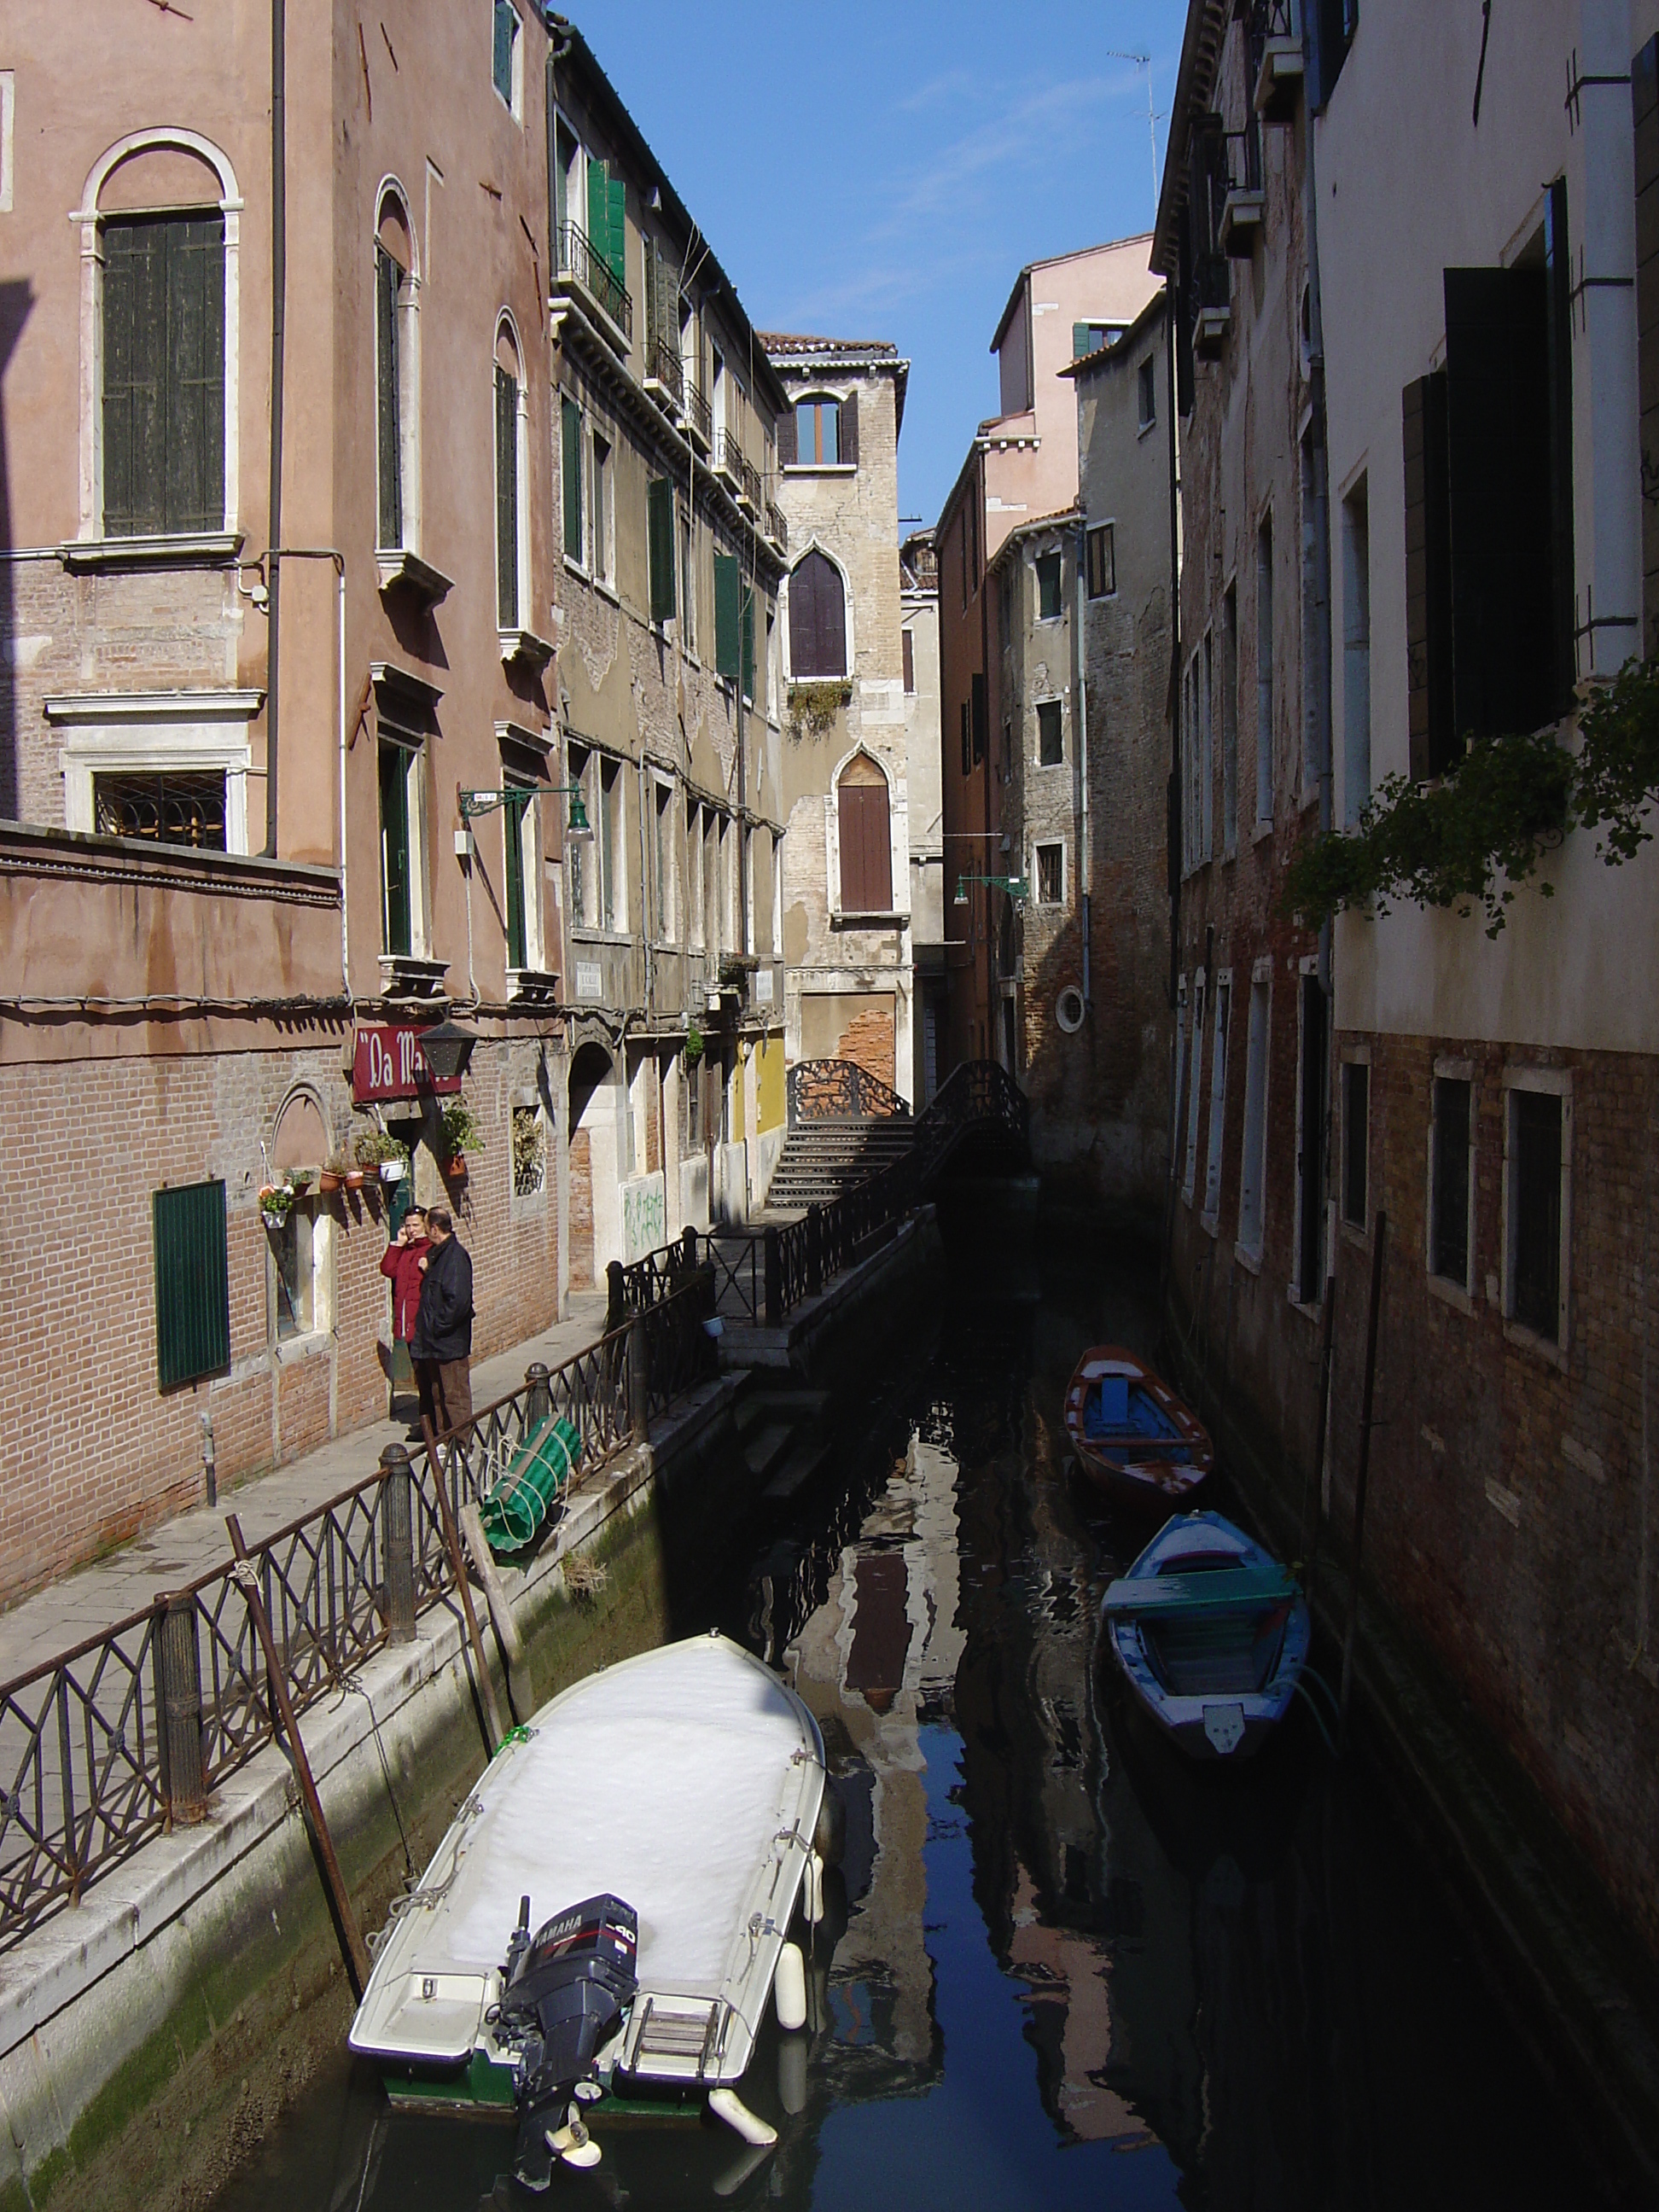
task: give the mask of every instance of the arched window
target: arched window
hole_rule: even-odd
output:
[[[495,426],[498,605],[498,628],[504,633],[524,628],[521,614],[521,495],[523,432],[519,348],[510,324],[504,316],[497,328],[495,372]]]
[[[384,191],[378,216],[374,249],[377,451],[377,547],[382,550],[401,550],[416,547],[414,442],[416,419],[413,349],[413,240],[407,209],[397,190]]]
[[[888,783],[880,766],[869,754],[860,750],[845,767],[837,783],[842,914],[890,914],[893,909]]]
[[[100,434],[96,447],[98,495],[93,530],[111,538],[219,534],[232,526],[234,467],[228,470],[228,367],[234,360],[234,287],[228,284],[227,246],[234,224],[226,210],[240,205],[227,162],[195,135],[179,131],[123,142],[94,170],[81,215],[83,255],[100,268]]]
[[[813,548],[792,572],[789,593],[791,672],[797,678],[832,678],[847,674],[847,654],[844,587],[838,570],[823,553]]]

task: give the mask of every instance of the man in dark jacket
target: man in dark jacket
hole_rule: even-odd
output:
[[[473,1311],[472,1268],[470,1256],[454,1236],[452,1217],[445,1209],[433,1208],[426,1218],[429,1244],[415,1328],[410,1346],[422,1407],[438,1435],[459,1429],[472,1419],[470,1360]]]

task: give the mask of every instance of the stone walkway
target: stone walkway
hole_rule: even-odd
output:
[[[374,1471],[385,1444],[406,1439],[406,1423],[383,1419],[351,1431],[271,1472],[221,1492],[217,1507],[200,1506],[160,1524],[131,1543],[0,1613],[0,1682],[9,1682],[149,1605],[157,1593],[191,1582],[230,1557],[224,1514],[235,1510],[250,1542],[301,1516]],[[577,1291],[569,1296],[569,1318],[503,1352],[477,1363],[471,1370],[475,1406],[482,1407],[521,1385],[526,1367],[537,1359],[554,1367],[597,1340],[603,1333],[606,1302],[604,1291]]]

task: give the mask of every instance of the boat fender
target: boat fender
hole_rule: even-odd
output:
[[[844,1854],[847,1821],[845,1802],[833,1781],[826,1780],[818,1810],[812,1838],[813,1848],[824,1866],[834,1867],[841,1863]]]
[[[806,2019],[805,1965],[800,1948],[793,1942],[786,1942],[781,1948],[772,1988],[779,2026],[787,2033],[803,2028]]]
[[[802,1881],[802,1898],[803,1910],[809,1926],[815,1929],[823,1918],[823,1865],[817,1851],[809,1854]]]
[[[804,2035],[788,2034],[779,2039],[778,2076],[780,2101],[785,2112],[792,2116],[798,2114],[805,2108],[807,2092],[806,2066],[807,2061],[807,2039]]]
[[[734,2196],[765,2161],[769,2153],[770,2145],[742,2147],[732,2163],[715,2178],[711,2185],[716,2198],[726,2199]]]
[[[717,2118],[723,2121],[746,2142],[760,2148],[769,2148],[777,2142],[777,2130],[746,2107],[732,2089],[721,2086],[710,2092],[708,2098],[708,2109]]]

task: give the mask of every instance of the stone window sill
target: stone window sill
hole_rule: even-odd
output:
[[[901,929],[909,927],[909,915],[895,912],[870,912],[866,913],[834,913],[830,918],[832,929],[872,930],[876,929]]]
[[[1564,1373],[1568,1370],[1568,1355],[1565,1346],[1544,1337],[1531,1328],[1507,1317],[1503,1324],[1505,1340],[1523,1351],[1531,1352],[1544,1363]]]
[[[100,538],[65,542],[57,548],[58,556],[71,571],[228,566],[237,559],[244,543],[244,533],[234,532]]]
[[[1251,1247],[1237,1242],[1234,1246],[1233,1256],[1237,1263],[1254,1275],[1260,1276],[1262,1267],[1262,1250],[1260,1246]]]
[[[538,675],[555,658],[556,647],[549,641],[524,628],[498,630],[500,654],[504,665],[522,664]]]
[[[1474,1301],[1465,1288],[1453,1279],[1430,1272],[1425,1273],[1425,1285],[1431,1295],[1467,1316],[1473,1317],[1476,1311]]]
[[[443,602],[453,587],[453,580],[410,549],[380,548],[375,554],[379,588],[382,595],[400,589],[429,609]]]

